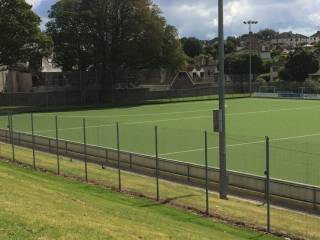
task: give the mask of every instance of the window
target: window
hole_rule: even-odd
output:
[[[209,77],[211,73],[209,69],[208,71],[208,75]]]
[[[204,77],[204,72],[200,72],[200,76],[202,80]]]
[[[197,76],[197,73],[195,72],[193,72],[193,78],[194,80]]]

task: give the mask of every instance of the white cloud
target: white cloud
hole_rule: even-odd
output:
[[[320,8],[320,0],[231,0],[225,0],[224,14],[225,30],[226,35],[240,35],[248,32],[248,27],[243,24],[243,21],[251,19],[259,21],[258,25],[254,27],[254,31],[265,28],[272,28],[276,30],[290,30],[308,35],[313,34],[315,31],[320,30],[320,14],[318,13]],[[211,38],[217,36],[218,15],[217,10],[217,1],[207,0],[154,0],[161,8],[169,23],[176,26],[179,30],[181,36],[195,36],[201,38]]]
[[[286,30],[290,30],[308,35],[310,35],[320,29],[320,16],[319,12],[320,6],[320,0],[224,0],[224,11],[225,35],[241,35],[248,32],[248,27],[243,24],[243,20],[255,20],[260,21],[258,25],[254,26],[253,31],[257,31],[264,28],[272,28],[279,31]],[[218,21],[217,0],[153,0],[162,10],[169,24],[176,26],[179,30],[179,36],[194,36],[204,39],[209,39],[217,36],[218,29]],[[50,7],[57,0],[25,0],[33,6],[34,11],[38,13],[46,23],[47,12]]]
[[[34,7],[32,8],[35,8],[39,6],[43,0],[27,0],[25,1]]]

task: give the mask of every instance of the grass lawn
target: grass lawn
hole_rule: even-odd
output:
[[[0,161],[0,239],[78,239],[202,239],[276,239],[273,237],[229,226],[166,206],[156,204],[151,201],[139,198],[126,196],[100,188],[61,178],[51,175],[17,167]]]
[[[59,137],[61,138],[79,142],[83,142],[83,118],[86,118],[87,134],[87,140],[89,144],[116,148],[116,130],[115,123],[119,121],[120,131],[120,146],[122,150],[154,155],[154,126],[158,125],[158,137],[160,157],[200,164],[204,164],[204,131],[209,131],[209,163],[213,166],[218,166],[218,135],[212,132],[212,109],[218,108],[218,102],[214,100],[157,104],[149,104],[141,106],[101,109],[40,113],[34,115],[35,134],[55,137],[55,127],[54,116],[58,115]],[[227,165],[228,169],[262,176],[265,168],[265,136],[268,135],[271,139],[271,176],[276,178],[320,186],[320,127],[319,123],[320,115],[320,101],[314,101],[244,98],[242,99],[230,99],[226,101],[227,135]],[[30,114],[18,114],[13,117],[13,124],[16,131],[31,132]],[[0,127],[6,128],[8,119],[4,115],[0,120]]]
[[[63,209],[58,218],[65,224],[64,218],[72,222],[69,217],[72,213],[65,213],[73,203],[83,207],[75,213],[84,211],[86,216],[90,213],[87,208],[96,208],[103,209],[101,201],[105,201],[103,197],[109,194],[113,196],[121,196],[106,190],[99,190],[101,196],[89,191],[83,196],[71,187],[64,189],[64,185],[70,186],[70,181],[52,176],[33,172],[27,169],[21,169],[4,163],[0,163],[0,209],[10,209],[5,206],[1,205],[3,201],[9,204],[18,204],[22,214],[30,212],[31,217],[35,217],[37,211],[42,216],[46,217],[46,203],[55,202],[51,208]],[[212,192],[209,196],[209,213],[217,218],[260,229],[266,229],[266,207],[260,203],[243,200],[230,196],[228,201],[220,200],[217,194]],[[271,212],[271,228],[273,232],[300,237],[305,239],[320,240],[320,218],[315,216],[272,207]],[[203,190],[160,180],[160,201],[169,205],[192,209],[197,212],[205,212],[205,194]],[[155,179],[122,171],[122,189],[127,193],[132,193],[136,196],[141,195],[153,200],[156,194]],[[88,178],[90,182],[103,187],[118,189],[118,177],[117,170],[110,168],[102,169],[99,165],[88,164]],[[60,165],[61,174],[79,180],[84,180],[84,163],[73,159],[61,158]],[[56,156],[36,151],[36,167],[50,172],[56,173]],[[27,165],[32,165],[32,151],[24,148],[15,148],[16,160]],[[134,199],[144,202],[140,210],[149,212],[155,209],[168,209],[151,201],[143,200],[132,197],[119,197],[129,202]],[[0,144],[0,156],[10,160],[11,154],[11,146],[6,144]],[[191,238],[183,234],[184,228],[173,222],[167,222],[168,231],[177,226],[181,231],[181,238],[194,239],[199,239],[195,236]],[[45,187],[49,180],[56,181],[62,192],[56,192]],[[97,218],[100,224],[108,223],[110,218],[106,212],[101,213],[107,217],[101,221]],[[203,218],[187,214],[190,221],[196,219],[202,222]],[[91,187],[76,183],[72,183],[84,189],[91,189]],[[138,223],[143,224],[152,220],[147,219],[139,219]],[[260,235],[253,234],[251,239],[261,239]],[[10,169],[12,175],[7,174],[3,167]],[[17,196],[7,200],[9,194],[16,194]],[[209,237],[214,229],[206,230]],[[117,208],[112,208],[109,213],[117,212]],[[196,230],[189,226],[189,230],[198,234]],[[24,179],[28,175],[33,176],[28,178],[31,183]],[[128,219],[135,219],[128,212]],[[89,200],[84,200],[86,195],[90,195]],[[115,207],[112,203],[106,202],[109,206]],[[179,239],[179,236],[172,236],[172,239]],[[81,214],[81,221],[86,221]],[[24,173],[23,178],[18,174]],[[236,239],[242,239],[237,237],[232,236]],[[129,225],[124,221],[124,225]],[[92,221],[98,224],[94,219]]]

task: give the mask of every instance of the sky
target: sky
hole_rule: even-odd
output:
[[[309,36],[320,30],[320,0],[224,0],[224,10],[225,36],[239,36],[248,32],[248,26],[244,25],[242,21],[249,20],[254,20],[259,21],[259,24],[253,27],[253,31],[257,31],[266,28],[271,28],[280,31],[291,31]],[[217,36],[218,14],[217,10],[218,0],[152,0],[161,7],[162,13],[166,18],[168,23],[175,26],[179,31],[180,37],[196,37],[204,40],[213,38]],[[25,0],[29,3],[33,5],[33,10],[43,19],[42,28],[47,20],[47,12],[50,7],[56,0]]]

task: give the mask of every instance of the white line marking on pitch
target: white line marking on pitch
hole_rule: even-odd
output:
[[[243,115],[249,114],[266,113],[274,112],[289,111],[298,110],[311,109],[320,108],[320,105],[314,106],[305,107],[293,108],[287,108],[271,110],[264,110],[258,111],[246,112],[234,113],[226,114],[226,116],[230,116]]]
[[[270,142],[274,142],[281,141],[297,139],[303,138],[320,136],[320,133],[316,133],[316,134],[305,135],[289,137],[275,139],[271,139]],[[199,149],[184,150],[186,151],[173,152],[161,154],[158,155],[162,156],[168,156],[177,154],[195,152],[200,151],[204,151],[204,148],[197,148]],[[265,140],[260,140],[262,141],[249,142],[245,143],[233,144],[227,145],[227,147],[236,147],[249,145],[260,144],[265,143]],[[216,146],[214,147],[208,148],[209,150],[214,149],[218,149],[219,147],[220,146]]]
[[[154,120],[145,121],[135,122],[129,122],[119,123],[121,127],[121,125],[136,125],[150,123],[162,122],[175,121],[186,120],[193,119],[210,118],[212,117],[206,116],[198,116],[196,117],[178,118],[172,119]],[[104,127],[108,127],[115,126],[115,123],[113,124],[98,125],[92,126],[87,126],[86,128],[88,129],[93,128]],[[59,129],[60,131],[63,130],[76,130],[84,128],[82,127],[76,127],[72,128],[65,128]],[[38,133],[51,132],[55,132],[55,130],[53,129],[46,129],[48,130],[43,130],[37,131]]]
[[[101,116],[97,115],[93,116],[77,115],[62,115],[59,117],[66,118],[100,118],[104,119],[107,118],[126,117],[146,116],[161,115],[181,114],[188,113],[193,113],[202,112],[213,111],[213,109],[205,109],[201,110],[187,111],[167,112],[154,113],[144,114],[136,114],[118,115]],[[50,116],[56,116],[53,114],[37,114],[37,116],[41,116],[45,117]]]
[[[119,124],[121,125],[135,125],[151,123],[167,122],[172,121],[177,121],[186,120],[197,119],[212,118],[212,115],[201,115],[203,116],[189,117],[177,118],[158,120],[139,121],[137,122],[125,122]],[[227,117],[232,116],[238,116],[250,114],[265,113],[275,112],[299,110],[309,109],[320,108],[320,104],[319,106],[315,106],[296,108],[290,108],[273,110],[257,111],[236,113],[226,114]],[[87,129],[91,128],[106,127],[114,126],[116,124],[101,124],[103,125],[88,126]],[[82,129],[82,127],[75,127],[73,128],[63,128],[59,130],[73,130]],[[46,130],[36,131],[40,133],[49,132],[53,132],[56,130],[50,129]]]

